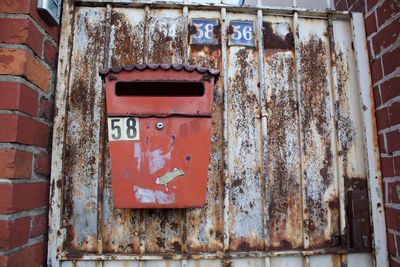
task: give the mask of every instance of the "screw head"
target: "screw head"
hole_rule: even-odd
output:
[[[164,128],[164,124],[162,122],[158,122],[156,125],[156,127],[158,130],[162,130]]]

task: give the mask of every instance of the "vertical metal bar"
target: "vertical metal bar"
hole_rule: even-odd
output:
[[[149,51],[149,35],[150,33],[149,28],[150,12],[150,8],[147,4],[144,8],[145,15],[144,18],[144,28],[143,49],[143,63],[148,63],[150,54]],[[139,251],[141,255],[144,255],[146,251],[145,238],[146,236],[145,217],[147,213],[145,210],[141,209],[139,212]],[[144,266],[144,262],[141,261],[139,265]]]
[[[221,45],[222,69],[224,97],[224,113],[223,115],[224,125],[224,185],[224,236],[223,247],[224,251],[227,251],[229,247],[229,201],[231,177],[231,162],[229,150],[230,147],[229,140],[228,99],[228,74],[227,51],[227,37],[226,14],[226,9],[221,7]]]
[[[264,266],[267,267],[271,267],[271,264],[270,257],[266,257],[264,262]]]
[[[188,35],[189,13],[188,8],[189,7],[185,6],[183,8],[183,20],[184,26],[182,40],[183,38],[183,62],[184,64],[188,64],[189,52]]]
[[[139,212],[139,249],[140,255],[144,255],[146,250],[145,245],[145,238],[146,232],[145,234],[146,229],[145,224],[145,216],[146,214],[144,210],[142,208]]]
[[[105,94],[102,90],[101,99],[102,105],[100,113],[100,120],[102,127],[100,127],[99,138],[99,156],[100,154],[98,170],[99,173],[97,193],[97,237],[98,253],[100,256],[103,252],[102,227],[103,223],[103,201],[104,181],[104,177],[106,174],[106,145],[107,119],[105,115]],[[105,36],[104,49],[103,68],[109,67],[110,63],[109,57],[110,45],[111,14],[112,10],[111,4],[107,4],[106,11]]]
[[[303,217],[303,223],[299,226],[302,228],[303,238],[303,246],[306,250],[309,246],[309,240],[308,233],[304,226],[304,222],[308,216],[306,213],[305,208],[306,202],[305,198],[306,192],[306,181],[304,180],[303,167],[303,140],[301,120],[301,116],[303,112],[301,102],[301,83],[300,79],[301,77],[300,72],[301,68],[300,51],[299,28],[299,23],[298,12],[294,12],[293,18],[294,40],[294,44],[295,48],[294,51],[295,67],[296,69],[295,73],[295,77],[297,92],[298,122],[298,132],[299,154],[299,163],[300,173],[301,197],[302,201],[301,206]]]
[[[144,31],[143,50],[143,62],[144,64],[149,63],[149,46],[148,48],[149,40],[149,28],[150,12],[150,8],[147,4],[144,9],[145,10],[144,25]]]
[[[385,215],[382,184],[382,177],[380,169],[380,162],[379,149],[377,137],[377,129],[375,115],[375,110],[373,98],[372,85],[368,57],[368,51],[365,34],[364,19],[362,13],[352,13],[352,30],[353,40],[356,62],[358,84],[360,89],[362,111],[364,131],[365,137],[366,155],[368,170],[368,180],[369,194],[371,206],[373,229],[373,244],[375,255],[375,266],[384,267],[388,266],[388,256],[386,230]]]
[[[342,254],[340,255],[341,265],[339,266],[343,267],[347,267],[348,265],[348,259],[347,261],[348,255],[346,254]]]
[[[330,84],[332,99],[332,105],[331,109],[332,117],[332,125],[334,142],[332,143],[334,159],[333,164],[335,178],[339,204],[340,234],[341,236],[345,235],[346,224],[345,215],[345,208],[344,185],[344,181],[342,175],[343,171],[339,163],[343,161],[343,156],[339,148],[339,142],[337,124],[338,126],[338,117],[339,107],[334,103],[339,103],[339,97],[336,91],[338,87],[338,79],[339,79],[337,70],[335,45],[333,29],[332,14],[328,14],[327,19],[328,24],[327,26],[329,42],[330,61],[331,71],[329,74],[330,80]]]
[[[66,230],[62,228],[63,213],[62,209],[63,203],[64,174],[63,161],[63,156],[67,125],[67,100],[70,77],[72,48],[70,44],[73,43],[75,6],[73,0],[66,0],[63,5],[63,9],[61,35],[59,49],[55,103],[58,111],[55,115],[53,129],[51,173],[50,182],[50,197],[49,220],[48,251],[48,256],[47,260],[48,266],[54,267],[62,265],[57,258],[57,254],[63,250],[63,245],[66,235]]]
[[[310,257],[308,256],[304,256],[303,259],[303,267],[310,267]]]
[[[184,64],[188,64],[189,53],[188,34],[188,15],[189,17],[188,11],[188,7],[184,6],[182,11],[183,13],[183,20],[184,26],[182,35],[183,43],[183,59],[182,59]],[[179,216],[181,217],[181,249],[181,253],[187,254],[187,220],[188,222],[187,213],[188,213],[187,209],[181,209]],[[187,262],[184,266],[184,261],[182,261],[182,267],[187,266]],[[187,0],[185,0],[186,3]]]
[[[260,153],[261,151],[261,168],[262,172],[261,177],[261,183],[262,191],[261,189],[262,213],[263,223],[264,247],[269,247],[270,243],[268,232],[268,228],[266,212],[266,186],[267,172],[266,172],[268,163],[267,156],[266,158],[267,152],[267,100],[265,70],[264,55],[263,32],[263,13],[261,9],[257,10],[257,23],[258,53],[259,79],[260,83],[259,94],[259,98],[261,110],[261,136],[262,136]]]

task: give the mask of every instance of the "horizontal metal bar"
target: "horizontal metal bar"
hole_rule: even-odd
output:
[[[157,2],[148,0],[137,2],[126,3],[126,2],[121,3],[109,1],[100,2],[93,0],[79,0],[75,2],[75,6],[84,6],[101,7],[110,4],[114,7],[135,8],[143,8],[147,5],[154,9],[163,8],[175,8],[180,9],[184,6],[188,7],[190,13],[191,9],[198,11],[199,10],[219,10],[225,7],[227,12],[243,13],[250,14],[257,14],[257,11],[261,9],[264,15],[271,15],[292,16],[296,11],[299,17],[310,18],[320,18],[327,19],[327,15],[332,15],[332,19],[341,19],[350,20],[350,13],[346,11],[321,10],[293,7],[287,7],[255,6],[243,6],[220,4],[190,3],[185,3],[162,1],[157,1]]]
[[[60,253],[58,256],[60,260],[100,260],[104,261],[113,260],[168,260],[195,259],[214,259],[237,258],[259,258],[283,256],[307,256],[320,255],[333,254],[338,255],[351,253],[348,250],[339,248],[333,248],[331,249],[300,250],[282,251],[258,252],[243,252],[231,253],[227,252],[225,253],[221,252],[213,253],[189,254],[179,254],[147,255],[129,254],[131,255],[121,254],[105,254],[101,255],[95,254],[84,254],[78,255],[75,253],[69,256],[67,252]]]

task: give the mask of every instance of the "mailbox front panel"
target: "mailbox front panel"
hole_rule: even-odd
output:
[[[119,208],[173,208],[202,207],[205,203],[205,195],[210,147],[211,118],[177,117],[159,118],[155,117],[141,118],[125,117],[125,122],[130,119],[130,128],[134,123],[136,128],[127,129],[122,123],[122,132],[129,131],[134,140],[110,141],[111,166],[112,184],[114,199],[114,207]],[[118,128],[109,132],[109,139],[120,136]],[[133,138],[133,131],[138,131]]]

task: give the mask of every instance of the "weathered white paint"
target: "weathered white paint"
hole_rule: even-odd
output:
[[[153,203],[166,204],[170,204],[175,202],[175,193],[165,193],[162,191],[143,188],[136,186],[134,186],[133,191],[134,189],[134,193],[136,200],[140,203]]]
[[[384,205],[382,185],[382,177],[380,169],[380,163],[379,150],[377,136],[377,129],[375,117],[375,111],[373,99],[372,85],[368,57],[368,50],[366,40],[363,15],[360,13],[353,13],[351,22],[352,26],[353,40],[357,70],[357,74],[361,98],[362,113],[365,138],[366,152],[368,168],[368,173],[369,191],[372,215],[373,235],[375,254],[376,266],[383,267],[388,266],[388,255],[387,246],[386,227]]]

